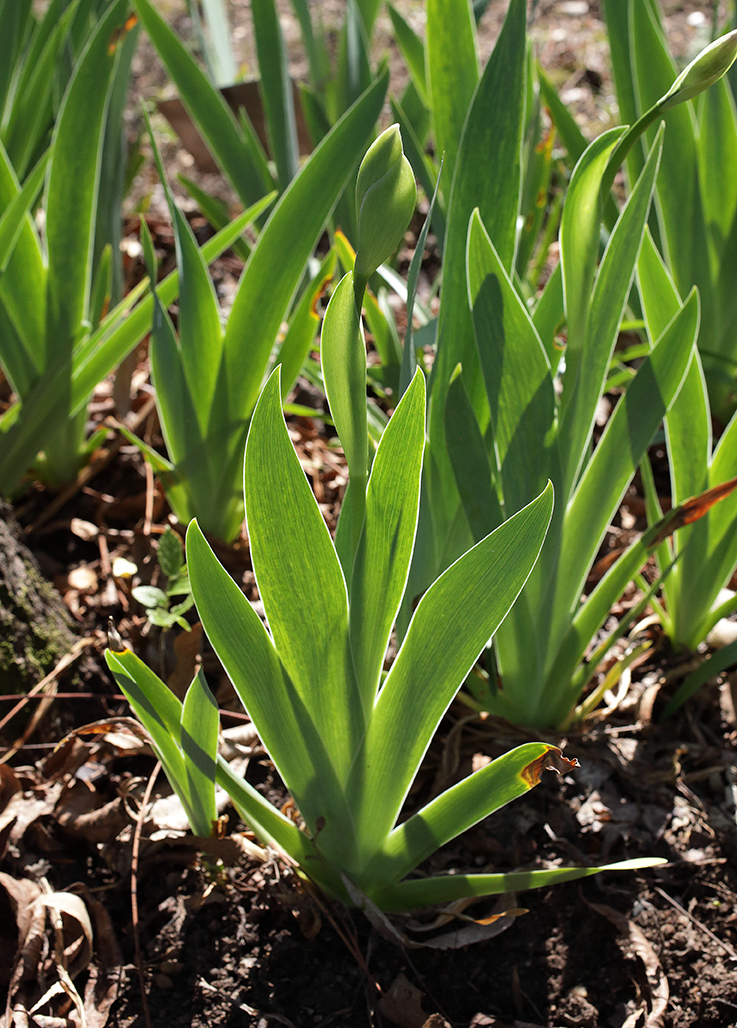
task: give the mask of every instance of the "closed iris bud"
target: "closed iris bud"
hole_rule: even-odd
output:
[[[412,169],[403,152],[399,127],[395,124],[383,132],[370,147],[361,164],[357,178],[356,193],[358,224],[358,242],[355,267],[356,278],[366,280],[396,250],[413,215],[416,201],[416,187]]]
[[[720,37],[704,49],[684,70],[675,81],[670,89],[660,100],[658,106],[662,110],[666,110],[682,102],[692,99],[712,85],[728,71],[737,56],[737,29]]]

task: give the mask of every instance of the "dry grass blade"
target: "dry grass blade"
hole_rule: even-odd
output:
[[[143,969],[143,965],[139,929],[138,906],[138,868],[140,844],[142,829],[151,795],[162,764],[157,761],[146,787],[137,819],[133,840],[131,866],[131,882],[130,886],[132,923],[134,938],[136,964],[140,986],[142,1007],[147,1028],[152,1028]]]
[[[32,688],[29,693],[22,697],[14,707],[0,721],[0,730],[11,720],[14,715],[24,707],[30,698],[42,692],[49,693],[39,705],[22,735],[3,755],[0,759],[0,763],[6,763],[20,750],[34,731],[36,726],[45,713],[53,699],[57,680],[61,673],[75,661],[86,649],[97,641],[96,637],[90,636],[77,641],[69,652],[62,657],[53,670]]]

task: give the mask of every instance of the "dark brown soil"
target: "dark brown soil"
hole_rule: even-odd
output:
[[[631,771],[608,779],[614,823],[619,808],[629,807],[626,842],[619,836],[608,856],[658,853],[673,860],[663,871],[611,876],[527,894],[518,899],[530,910],[499,937],[459,951],[402,950],[374,933],[362,916],[334,910],[296,916],[288,889],[250,885],[247,872],[234,884],[211,893],[210,903],[186,918],[179,932],[151,927],[146,950],[152,1022],[173,1025],[327,1025],[423,1024],[422,1020],[382,1018],[380,1001],[401,974],[421,991],[424,1012],[441,1014],[452,1026],[528,1022],[536,1025],[593,1026],[657,1023],[647,1017],[666,983],[667,1009],[657,1022],[674,1028],[724,1026],[735,1023],[737,1004],[737,963],[706,929],[729,946],[737,941],[734,925],[734,894],[737,878],[726,854],[734,853],[737,832],[711,798],[697,799],[682,780],[653,786]],[[573,778],[570,783],[550,783],[489,825],[491,845],[485,824],[446,858],[473,864],[482,852],[498,849],[495,866],[504,866],[515,851],[535,860],[572,860],[582,847],[590,860],[607,830],[577,829],[569,804],[580,805],[588,790]],[[144,883],[146,902],[162,919],[202,892],[202,878],[192,872]],[[651,780],[671,761],[673,732],[655,731],[641,760]],[[642,931],[647,949],[637,949],[599,909],[603,904]],[[133,987],[119,1006],[122,1025],[140,1009]],[[607,773],[595,758],[597,744],[587,743],[586,774]],[[695,819],[692,829],[676,828],[674,799],[684,800],[675,810]],[[302,921],[311,936],[317,916],[323,924],[316,937],[304,937]],[[177,969],[171,976],[158,970],[171,965],[173,955]],[[552,824],[558,841],[552,843],[544,827]],[[687,835],[692,847],[687,862],[683,845]],[[359,950],[366,967],[359,966],[352,949]]]
[[[545,867],[659,855],[670,863],[653,871],[620,873],[519,895],[511,903],[529,910],[498,937],[459,950],[406,949],[382,937],[360,913],[346,911],[306,892],[299,880],[273,857],[265,864],[224,851],[226,867],[213,879],[181,833],[161,825],[154,808],[145,823],[137,867],[137,927],[142,956],[136,957],[131,903],[132,817],[108,812],[121,794],[135,805],[154,762],[139,750],[127,756],[111,734],[72,753],[69,747],[32,770],[16,769],[28,800],[48,794],[48,805],[20,831],[14,827],[2,870],[18,879],[44,875],[51,888],[76,892],[83,885],[105,905],[121,955],[108,970],[118,993],[110,1015],[111,1025],[145,1025],[139,969],[153,1025],[264,1027],[269,1024],[370,1026],[388,1024],[420,1028],[431,1013],[446,1019],[427,1024],[573,1026],[663,1025],[667,1028],[715,1028],[736,1023],[737,965],[734,776],[735,725],[729,686],[706,690],[682,716],[661,724],[646,722],[647,692],[630,711],[563,743],[566,755],[579,757],[581,769],[562,778],[547,774],[540,787],[475,828],[432,859],[430,870]],[[495,754],[511,743],[502,726],[472,721],[462,735],[457,774],[465,774],[475,753]],[[279,787],[264,756],[250,764],[248,777],[277,799]],[[434,745],[419,782],[426,790],[448,752],[442,735]],[[466,912],[482,918],[493,908],[488,902]],[[405,982],[405,999],[390,1005],[399,982]],[[125,709],[110,698],[111,714]],[[465,712],[457,707],[446,725]]]

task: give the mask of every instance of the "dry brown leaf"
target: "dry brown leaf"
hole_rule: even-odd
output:
[[[23,802],[18,805],[15,823],[10,827],[9,844],[18,846],[26,833],[39,819],[52,815],[55,806],[63,789],[63,782],[56,782],[50,785],[29,790],[22,794]],[[38,844],[43,849],[49,849],[43,845],[43,840],[40,833],[32,833],[40,836],[34,841],[34,845]]]
[[[39,765],[39,772],[44,780],[53,781],[61,777],[75,774],[79,769],[87,763],[91,755],[90,747],[75,735],[66,737]]]
[[[4,811],[14,795],[21,791],[21,785],[15,772],[12,768],[5,764],[0,764],[0,814]]]
[[[407,922],[407,926],[412,932],[421,933],[435,930],[454,921],[462,921],[469,924],[486,925],[491,924],[506,916],[520,916],[528,912],[526,908],[513,908],[514,895],[510,893],[504,895],[497,901],[495,911],[483,918],[473,917],[464,913],[467,907],[480,903],[479,897],[465,897],[447,904],[440,908],[435,918],[428,922],[421,922],[410,916]]]
[[[382,1015],[400,1028],[424,1028],[427,1021],[427,1014],[423,1011],[421,1001],[424,994],[409,981],[404,974],[400,973],[395,979],[389,989],[380,999],[379,1006]]]
[[[121,797],[117,797],[105,803],[99,793],[88,783],[75,780],[63,793],[54,811],[55,820],[66,832],[75,837],[83,838],[91,843],[108,843],[114,841],[126,825],[130,823]]]
[[[37,884],[27,879],[15,879],[10,875],[0,871],[0,982],[7,983],[11,976],[11,970],[15,965],[17,953],[30,928],[32,918],[31,913],[32,904],[42,890]]]
[[[32,1017],[35,1024],[52,1024],[59,1020],[52,1015],[43,1015],[38,1012],[58,996],[65,995],[71,1003],[78,1015],[77,1024],[82,1028],[86,1028],[82,1000],[65,967],[57,959],[56,968],[58,979],[34,1005],[28,1012]],[[63,1023],[69,1026],[71,1019],[63,1018]]]
[[[111,986],[108,968],[119,970],[121,961],[110,923],[104,911],[95,910],[96,926],[100,926],[98,945],[104,975],[102,988],[97,986],[101,976],[99,967],[93,967],[88,979],[84,1002],[72,979],[89,967],[93,953],[94,933],[87,905],[82,897],[66,892],[44,891],[42,885],[0,874],[0,882],[16,923],[15,945],[8,961],[3,963],[9,973],[7,1009],[12,1011],[12,1020],[7,1016],[3,1023],[7,1028],[31,1025],[44,1026],[58,1023],[79,1028],[103,1028],[111,1004],[117,993],[117,979]],[[73,1007],[68,1017],[58,1017],[57,997]]]
[[[606,918],[615,926],[644,966],[648,987],[649,995],[643,996],[644,1006],[628,1017],[621,1028],[663,1028],[663,1020],[669,997],[669,989],[668,982],[655,951],[641,930],[624,915],[609,906],[597,904],[584,900],[589,907]]]
[[[133,718],[123,717],[108,718],[93,722],[74,730],[70,737],[90,735],[102,735],[107,741],[119,734],[133,737],[148,743],[149,737],[142,725]]]
[[[94,569],[87,565],[83,565],[71,570],[66,577],[67,587],[80,593],[91,593],[96,591],[98,587],[98,576]]]
[[[429,948],[443,950],[464,948],[469,945],[488,940],[508,929],[513,924],[516,914],[513,910],[505,913],[493,916],[492,920],[487,919],[486,923],[480,922],[474,922],[421,943],[411,939],[408,944],[414,948],[422,946]]]
[[[62,960],[72,979],[89,965],[93,950],[93,931],[87,907],[81,897],[67,892],[57,891],[41,895],[34,901],[34,907],[44,908],[56,913],[61,919],[61,937],[60,942],[63,947],[63,954],[57,954],[57,959]]]
[[[111,1008],[117,997],[122,980],[122,958],[109,914],[101,903],[85,891],[84,899],[94,924],[95,952],[95,961],[90,967],[84,993],[84,1009],[87,1028],[105,1028]]]
[[[188,817],[179,797],[176,793],[172,792],[167,796],[160,796],[148,806],[146,819],[152,825],[147,837],[153,841],[159,841],[171,839],[179,839],[180,833],[188,832],[190,827]]]
[[[519,911],[512,909],[498,909],[496,913],[481,921],[472,921],[457,929],[425,941],[421,941],[411,937],[393,921],[343,874],[342,880],[351,900],[365,915],[373,926],[385,937],[405,948],[457,949],[494,937],[510,927]],[[512,903],[512,893],[499,898],[498,905]],[[440,910],[441,915],[446,914],[446,907]]]
[[[27,882],[22,886],[23,896],[16,895],[20,900],[15,913],[18,930],[17,944],[8,989],[7,1005],[8,1009],[17,1007],[21,1010],[27,1010],[30,996],[37,997],[40,990],[45,989],[46,973],[45,963],[49,953],[45,931],[46,910],[36,905],[35,898],[28,903],[34,883]],[[11,896],[7,881],[4,886]],[[41,888],[36,886],[40,895]]]
[[[76,517],[71,519],[70,524],[70,531],[76,536],[84,541],[88,542],[96,539],[100,531],[98,527],[90,522]]]
[[[6,855],[11,830],[16,822],[20,806],[23,800],[21,785],[14,770],[5,764],[0,764],[0,861]]]

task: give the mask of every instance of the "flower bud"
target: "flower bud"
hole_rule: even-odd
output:
[[[713,84],[727,72],[737,56],[737,29],[720,37],[704,49],[684,70],[677,78],[668,92],[662,97],[657,106],[662,110],[666,110],[693,98]]]
[[[358,239],[355,272],[357,277],[366,279],[392,254],[399,244],[414,212],[416,200],[416,187],[412,169],[403,152],[399,127],[395,124],[383,132],[368,150],[360,166],[356,188]]]

